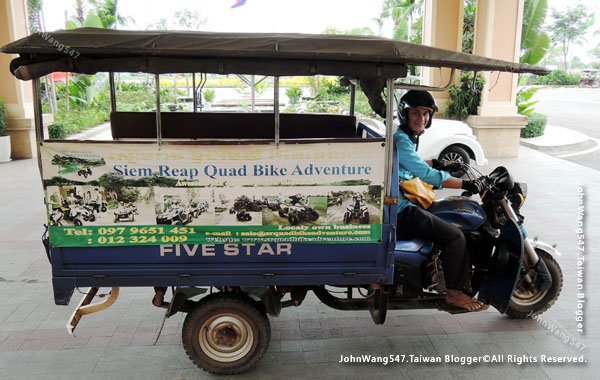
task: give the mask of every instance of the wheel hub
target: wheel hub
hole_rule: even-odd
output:
[[[218,314],[207,320],[203,325],[199,332],[199,342],[202,349],[211,359],[223,362],[232,362],[243,358],[252,348],[254,341],[254,334],[251,327],[247,321],[237,315],[227,314]]]
[[[215,331],[216,338],[215,336],[215,341],[218,345],[230,347],[234,345],[238,335],[232,326],[226,326]]]
[[[534,270],[530,270],[528,274],[531,280],[529,281],[525,280],[525,275],[519,281],[512,296],[512,300],[518,304],[523,305],[531,305],[536,303],[546,295],[547,290],[543,291],[539,291],[538,286],[538,273]]]

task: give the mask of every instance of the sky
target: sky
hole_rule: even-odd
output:
[[[329,26],[344,30],[356,27],[370,26],[376,34],[378,30],[371,19],[377,17],[382,7],[383,0],[246,0],[243,5],[232,8],[239,0],[159,0],[118,0],[119,13],[133,18],[133,22],[126,29],[146,29],[147,25],[157,22],[161,17],[168,18],[172,17],[175,11],[185,9],[197,10],[207,21],[205,31],[253,32],[285,32],[320,33]],[[47,30],[62,28],[64,24],[64,10],[67,9],[72,14],[74,0],[44,0],[44,13]]]
[[[339,30],[347,30],[358,27],[369,27],[376,35],[380,32],[373,20],[381,12],[383,0],[169,0],[118,0],[119,12],[130,19],[129,24],[121,29],[132,29],[145,30],[149,25],[157,23],[161,18],[171,19],[176,10],[190,9],[198,11],[202,18],[208,19],[204,30],[209,31],[234,32],[276,32],[321,33],[328,27],[333,27]],[[75,0],[43,0],[46,31],[63,29],[65,21],[65,12],[72,17]],[[587,35],[587,44],[581,47],[575,47],[574,52],[585,62],[590,60],[584,53],[595,46],[600,39],[599,35],[594,36],[593,31],[600,30],[600,0],[581,0],[596,16],[596,22]],[[549,6],[547,22],[550,18],[550,7],[564,12],[566,7],[576,5],[578,1],[548,0]],[[385,25],[381,35],[388,37],[392,35],[391,25]]]

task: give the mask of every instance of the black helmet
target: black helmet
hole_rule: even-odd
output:
[[[406,124],[407,120],[407,113],[408,109],[412,108],[421,107],[426,107],[431,109],[429,121],[426,127],[427,129],[431,126],[433,114],[438,111],[438,108],[433,97],[429,92],[425,91],[414,90],[410,90],[402,96],[398,105],[398,113],[400,120],[400,124]]]

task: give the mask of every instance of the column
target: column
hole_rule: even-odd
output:
[[[31,158],[35,150],[35,136],[32,88],[31,83],[18,80],[11,74],[8,69],[10,62],[15,56],[0,53],[0,96],[5,102],[6,112],[7,132],[11,139],[12,159]],[[5,0],[0,3],[0,47],[28,35],[25,0]]]
[[[423,31],[423,45],[455,51],[461,51],[462,47],[463,20],[464,12],[464,4],[463,0],[445,0],[441,1],[433,0],[426,0],[424,6]],[[427,85],[441,87],[447,85],[450,79],[451,69],[444,68],[444,69],[424,67],[422,73],[423,79],[423,83]],[[450,98],[448,91],[432,93],[438,105],[441,115],[444,112],[446,103]],[[460,83],[460,76],[458,71],[454,81],[455,85]]]
[[[516,74],[492,72],[482,73],[486,81],[482,94],[478,115],[468,117],[467,122],[474,130],[488,157],[517,157],[518,153],[520,131],[527,124],[527,117],[517,114],[516,100],[517,84],[518,78]],[[475,28],[474,47],[474,54],[518,63],[519,58],[523,8],[524,0],[478,0]]]

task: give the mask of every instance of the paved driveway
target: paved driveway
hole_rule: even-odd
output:
[[[507,166],[518,180],[529,182],[529,196],[523,211],[530,234],[552,243],[557,243],[562,256],[558,258],[565,276],[564,289],[556,305],[538,320],[511,320],[492,310],[455,316],[436,311],[389,311],[386,325],[375,326],[367,312],[344,312],[330,309],[311,296],[301,307],[284,309],[280,317],[272,319],[273,337],[268,354],[252,372],[235,377],[240,379],[340,379],[398,378],[464,379],[597,379],[600,372],[600,339],[599,296],[593,292],[600,286],[600,264],[593,251],[598,244],[600,235],[599,174],[595,170],[559,159],[522,147],[519,159],[490,160],[489,170],[499,163]],[[53,305],[50,267],[40,242],[44,220],[43,201],[36,161],[22,160],[0,165],[0,216],[0,364],[1,379],[145,379],[201,379],[213,377],[196,368],[187,357],[181,345],[180,333],[184,315],[178,315],[168,320],[157,345],[153,345],[156,329],[162,317],[162,310],[151,306],[152,289],[126,287],[115,305],[106,311],[83,318],[74,337],[67,336],[65,324],[75,304],[67,307]],[[340,363],[341,356],[364,355],[405,355],[404,359],[447,358],[455,358],[460,362],[439,364],[417,363],[370,364]],[[578,189],[583,189],[584,222],[585,237],[582,243],[586,250],[583,290],[577,291],[577,235]],[[582,356],[588,361],[585,365],[540,363],[542,356]],[[585,292],[584,315],[585,335],[578,333],[575,318],[577,292]],[[487,355],[503,355],[504,363],[482,363],[461,366],[460,360]],[[587,345],[583,352],[563,341],[568,338]],[[525,364],[508,363],[511,359]]]

